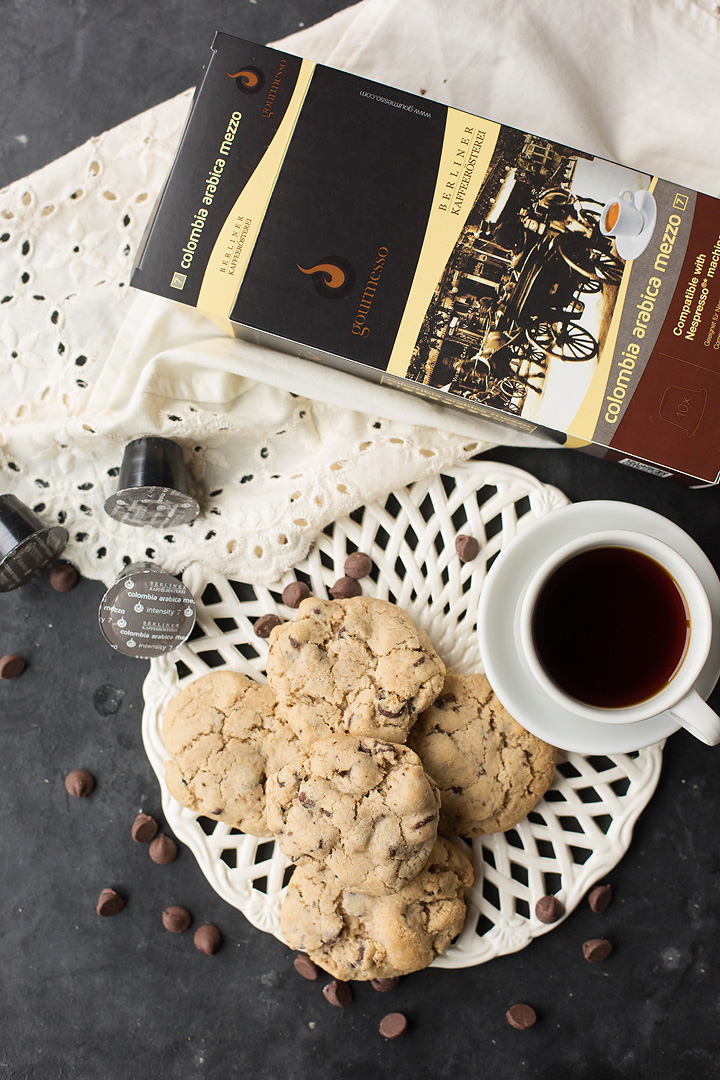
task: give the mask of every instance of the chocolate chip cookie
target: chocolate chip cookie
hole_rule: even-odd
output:
[[[446,950],[463,925],[466,910],[463,893],[473,882],[473,867],[464,852],[444,838],[439,837],[424,868],[418,876],[394,894],[378,897],[345,888],[328,869],[317,863],[295,869],[291,879],[281,913],[281,930],[290,947],[308,954],[314,962],[340,980],[365,980],[391,978],[424,968]]]
[[[170,704],[163,720],[163,738],[170,757],[166,766],[166,784],[173,797],[190,809],[229,824],[255,836],[269,836],[265,812],[265,781],[268,774],[277,770],[297,751],[299,745],[293,731],[275,714],[275,699],[271,689],[233,671],[215,671],[201,677],[183,688]]]
[[[433,705],[420,716],[408,740],[439,787],[441,795],[440,829],[444,834],[469,837],[508,830],[524,818],[547,790],[553,779],[557,749],[528,732],[510,716],[497,699],[483,674],[464,676],[448,671],[443,690]]]
[[[282,851],[298,864],[323,863],[345,885],[375,896],[396,891],[421,872],[435,842],[440,801],[435,784],[426,774],[417,755],[405,746],[374,739],[340,735],[314,742],[267,780],[267,822]]]
[[[305,744],[338,733],[366,735],[402,744],[418,714],[430,705],[442,688],[445,670],[428,637],[399,607],[383,600],[362,596],[330,601],[309,597],[300,604],[297,619],[272,630],[266,674],[278,700],[278,710]]]

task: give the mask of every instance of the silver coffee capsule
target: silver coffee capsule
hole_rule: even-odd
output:
[[[68,531],[62,526],[46,526],[39,516],[12,494],[0,495],[0,592],[6,592],[17,588],[39,575],[63,550],[68,540]]]
[[[196,606],[193,595],[179,579],[151,562],[139,562],[126,567],[102,599],[98,613],[100,629],[108,644],[122,654],[140,659],[150,659],[172,651],[187,640],[195,624]]]
[[[126,445],[120,472],[117,492],[106,500],[104,508],[108,515],[126,524],[137,526],[163,527],[185,524],[195,519],[200,511],[199,503],[188,494],[187,477],[181,448],[174,441],[161,437],[142,437]]]

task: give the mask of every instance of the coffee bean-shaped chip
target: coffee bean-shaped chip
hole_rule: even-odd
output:
[[[359,579],[368,576],[372,568],[373,563],[369,555],[360,551],[349,554],[344,563],[345,576],[352,578]]]
[[[547,895],[540,898],[535,905],[535,915],[542,923],[551,924],[558,920],[563,915],[563,907],[559,900],[553,895]]]
[[[173,905],[164,910],[162,914],[162,919],[163,925],[169,932],[177,934],[185,932],[190,926],[192,919],[188,910],[181,906]]]
[[[220,946],[222,941],[222,937],[218,928],[211,924],[203,924],[197,928],[194,934],[194,944],[198,950],[208,955],[214,955]]]
[[[387,992],[396,988],[400,981],[400,977],[394,977],[381,978],[369,980],[373,989],[379,992]]]
[[[63,592],[71,590],[77,583],[79,579],[79,574],[76,568],[70,563],[59,563],[52,568],[49,574],[49,582],[54,591]]]
[[[17,677],[25,670],[26,664],[25,660],[20,656],[16,654],[9,654],[0,658],[0,679],[12,679]]]
[[[300,954],[294,958],[293,964],[295,969],[305,980],[313,981],[317,979],[319,974],[319,969],[311,959],[306,954]]]
[[[396,1038],[403,1034],[407,1028],[407,1019],[402,1013],[396,1012],[385,1015],[382,1020],[379,1026],[379,1033],[386,1039],[391,1040]]]
[[[362,588],[357,580],[351,577],[344,577],[337,580],[328,590],[329,594],[335,599],[343,599],[358,596],[362,594]]]
[[[530,1006],[525,1004],[516,1004],[506,1011],[506,1019],[509,1025],[519,1030],[525,1030],[533,1026],[537,1019],[536,1011]]]
[[[95,783],[93,776],[86,770],[82,769],[78,769],[70,772],[66,777],[64,782],[67,792],[75,798],[85,798],[94,790]]]
[[[97,915],[104,917],[112,916],[122,910],[125,905],[125,900],[115,890],[108,888],[104,888],[101,893],[96,906]]]
[[[455,549],[459,559],[463,562],[471,561],[476,558],[479,553],[480,547],[478,540],[474,537],[461,534],[456,537],[455,544]]]
[[[253,628],[256,636],[265,639],[269,637],[270,633],[274,627],[280,625],[283,621],[280,617],[274,614],[266,614],[259,617],[256,621]]]
[[[138,843],[150,843],[156,835],[158,831],[158,825],[154,818],[144,813],[141,813],[136,816],[131,828],[132,839]]]
[[[333,980],[323,988],[323,995],[330,1004],[334,1006],[343,1008],[349,1005],[352,1000],[352,992],[349,984],[338,980]]]
[[[588,895],[588,902],[591,909],[594,913],[600,913],[606,910],[612,901],[612,887],[608,884],[593,887]]]
[[[592,963],[600,962],[606,959],[612,953],[612,944],[606,939],[589,939],[583,943],[583,953],[586,960]]]
[[[301,602],[310,595],[310,590],[306,583],[299,581],[294,581],[287,585],[282,592],[282,602],[287,606],[293,608],[298,608]]]
[[[157,864],[162,865],[166,865],[172,862],[176,858],[178,851],[176,843],[168,836],[161,833],[152,840],[149,846],[149,854],[151,859]]]

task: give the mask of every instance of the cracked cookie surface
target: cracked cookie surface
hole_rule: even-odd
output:
[[[267,669],[268,680],[278,698],[278,709],[305,744],[338,733],[371,736],[402,744],[419,713],[430,705],[442,688],[445,668],[428,638],[399,607],[386,601],[363,596],[329,601],[309,597],[300,604],[296,621],[276,627],[271,633]]]
[[[557,749],[527,731],[511,717],[497,699],[483,674],[462,676],[448,670],[443,690],[432,706],[420,716],[408,740],[439,787],[441,795],[440,829],[443,833],[468,837],[508,830],[524,818],[546,792],[553,780]]]
[[[298,864],[323,863],[344,885],[377,895],[393,892],[418,875],[427,861],[436,838],[440,799],[435,784],[426,774],[417,755],[407,747],[371,738],[340,735],[314,742],[267,780],[267,822],[282,851]]]
[[[299,745],[293,731],[276,716],[274,694],[270,688],[259,684],[237,672],[215,671],[200,677],[182,689],[170,703],[163,719],[163,740],[171,756],[166,765],[166,782],[171,795],[188,808],[257,836],[270,836],[265,811],[265,782],[268,774],[277,770],[294,755]]]
[[[469,859],[461,849],[439,836],[426,865],[416,878],[394,894],[378,897],[344,888],[334,875],[318,864],[296,868],[291,879],[281,913],[281,929],[288,944],[310,956],[313,961],[336,978],[344,980],[365,980],[400,976],[425,967],[446,950],[463,925],[466,908],[463,892],[473,883],[473,870]]]

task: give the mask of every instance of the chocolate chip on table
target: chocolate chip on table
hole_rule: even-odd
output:
[[[329,594],[335,599],[349,598],[361,595],[362,589],[360,585],[356,579],[350,576],[339,578],[328,590]]]
[[[285,587],[282,593],[282,602],[287,606],[293,608],[299,607],[300,603],[310,595],[310,590],[306,583],[299,581],[293,581]]]
[[[196,948],[207,955],[214,955],[222,943],[222,937],[218,928],[211,924],[203,924],[197,928],[194,934],[194,944]]]
[[[176,905],[172,905],[164,910],[162,914],[162,919],[163,925],[169,932],[178,934],[186,931],[192,922],[192,918],[188,910],[183,907]]]
[[[82,769],[78,769],[70,772],[66,777],[64,782],[66,790],[69,794],[76,798],[85,798],[91,793],[95,785],[94,777],[86,770]]]
[[[540,898],[535,905],[535,914],[539,921],[549,924],[558,920],[563,915],[563,908],[561,902],[553,895],[547,895]]]
[[[530,1006],[525,1004],[515,1004],[505,1014],[507,1022],[514,1028],[520,1030],[525,1030],[533,1026],[537,1019],[536,1011]]]
[[[600,913],[606,910],[612,901],[612,887],[608,884],[596,886],[588,893],[588,902],[591,909],[594,913]]]
[[[360,579],[369,575],[373,565],[371,557],[365,553],[357,551],[348,555],[345,561],[344,566],[345,575],[351,578]]]
[[[122,910],[125,905],[125,900],[115,890],[108,888],[104,888],[101,893],[97,903],[96,910],[98,915],[104,917],[112,916]]]
[[[0,679],[13,679],[20,675],[24,670],[26,666],[25,660],[20,656],[16,654],[9,654],[0,658]]]
[[[59,592],[63,592],[71,590],[77,583],[79,579],[79,574],[76,568],[70,563],[63,562],[55,565],[50,571],[49,576],[49,582],[52,588]]]
[[[253,628],[255,635],[261,638],[268,638],[272,629],[281,624],[283,620],[278,616],[274,614],[266,614],[259,617],[256,621]]]
[[[390,977],[386,978],[370,979],[370,983],[374,990],[381,992],[387,992],[396,988],[400,981],[400,977]]]
[[[306,980],[313,981],[317,979],[319,974],[319,969],[311,959],[306,954],[300,954],[292,961],[296,971]]]
[[[593,963],[599,962],[604,960],[612,953],[612,944],[606,939],[589,939],[583,943],[582,947],[584,956],[587,961]]]
[[[455,549],[459,559],[463,562],[471,561],[476,558],[479,553],[480,547],[478,540],[474,537],[468,535],[460,534],[455,538]]]
[[[397,1038],[405,1032],[407,1028],[407,1018],[401,1013],[396,1012],[385,1015],[380,1023],[379,1032],[384,1038],[389,1040]]]
[[[136,816],[131,828],[131,833],[133,840],[139,843],[150,843],[156,835],[158,830],[158,825],[154,818],[144,813],[141,813]]]
[[[334,1006],[343,1008],[349,1005],[352,1000],[352,992],[349,984],[338,980],[334,980],[323,987],[323,994],[327,1001]]]
[[[177,845],[174,840],[165,834],[161,833],[152,840],[149,846],[149,854],[151,859],[156,863],[160,865],[166,865],[172,862],[176,857],[178,852]]]

